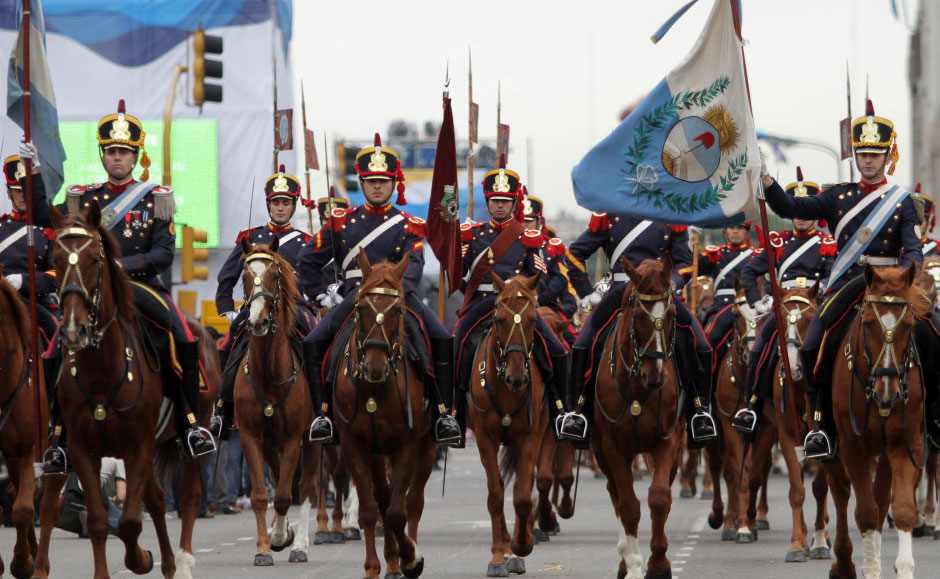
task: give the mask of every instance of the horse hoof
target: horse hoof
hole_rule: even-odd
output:
[[[816,560],[826,560],[831,559],[831,552],[829,548],[823,547],[818,547],[810,550],[810,558]]]
[[[511,557],[507,559],[506,565],[507,571],[512,574],[525,574],[526,572],[525,563],[523,559],[516,557]]]
[[[810,553],[810,549],[809,545],[805,544],[803,544],[802,546],[802,550],[809,558]]]
[[[671,579],[672,575],[671,572],[671,567],[667,567],[666,570],[661,573],[655,573],[649,570],[648,569],[644,577],[646,579]]]
[[[350,528],[344,528],[343,533],[345,540],[350,541],[356,541],[361,540],[361,536],[360,532],[358,528],[348,527]]]
[[[626,575],[626,572],[622,570],[618,570],[617,577],[617,579],[625,579]]]
[[[335,531],[337,532],[330,532],[330,542],[336,544],[341,544],[345,543],[346,538],[344,532]]]
[[[736,543],[741,544],[748,544],[754,542],[755,540],[751,533],[747,532],[737,533],[734,539]]]
[[[141,574],[147,574],[153,570],[154,568],[155,563],[154,558],[152,551],[148,550],[147,555],[149,560],[149,564],[146,570]]]
[[[919,538],[925,536],[926,532],[926,523],[912,529],[912,538]]]
[[[737,531],[733,529],[723,529],[721,539],[723,541],[735,541],[737,536]]]
[[[832,570],[830,568],[829,575],[829,579],[856,579],[856,574],[854,571],[852,574],[845,578],[841,577]]]
[[[530,555],[535,545],[535,540],[531,541],[527,547],[519,544],[515,538],[511,542],[510,547],[512,554],[518,557],[524,557]]]
[[[940,540],[940,529],[936,530],[935,530],[933,534],[933,539],[936,540]]]
[[[271,544],[272,551],[277,552],[281,552],[286,548],[292,545],[294,541],[294,532],[292,528],[288,527],[288,535],[287,539],[284,544],[280,545]]]
[[[489,563],[486,576],[489,577],[508,577],[509,574],[506,563],[502,562],[492,562]]]
[[[384,578],[385,579],[403,579],[403,575],[400,573],[387,573]]]
[[[682,489],[680,492],[680,498],[694,498],[696,493],[694,489]]]
[[[33,565],[28,571],[24,572],[16,572],[11,568],[10,572],[12,576],[16,579],[29,579],[32,577],[35,570],[35,565]],[[151,570],[152,568],[152,555],[151,557]]]
[[[317,531],[314,536],[314,545],[318,545],[330,543],[332,542],[332,534],[327,531]]]
[[[536,543],[548,542],[550,539],[549,534],[545,531],[539,528],[535,528],[533,531],[533,541]]]
[[[422,555],[421,558],[413,563],[411,567],[404,566],[402,570],[405,577],[409,579],[414,579],[418,578],[422,574],[424,566],[425,561]]]
[[[702,500],[711,500],[715,497],[713,491],[702,491],[700,498]]]
[[[724,522],[724,518],[723,513],[717,513],[713,512],[708,515],[707,520],[709,527],[716,530],[720,528]]]
[[[785,562],[806,562],[808,559],[806,554],[802,549],[797,551],[788,551],[785,558]]]
[[[560,534],[560,525],[556,519],[546,530],[548,535],[552,536]]]
[[[770,530],[769,520],[758,519],[756,522],[756,526],[757,530],[761,530],[765,531]]]
[[[935,526],[931,525],[925,525],[925,528],[926,536],[932,536],[935,532]]]
[[[274,559],[272,554],[256,554],[254,560],[254,566],[274,566]]]
[[[307,553],[303,551],[295,550],[291,550],[289,557],[289,563],[304,563],[308,562]]]

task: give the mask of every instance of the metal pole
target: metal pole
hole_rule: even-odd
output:
[[[272,77],[273,111],[274,144],[273,149],[273,165],[272,174],[278,173],[278,154],[279,150],[277,142],[278,125],[277,110],[278,112],[277,97],[276,55],[276,41],[277,15],[277,3],[272,1],[272,21],[271,44]]]
[[[301,78],[302,106],[302,115],[304,139],[305,151],[304,149],[306,188],[306,196],[308,203],[311,199],[310,168],[308,162],[307,149],[313,144],[307,142],[307,126],[303,82]],[[308,217],[308,229],[310,234],[313,235],[313,219],[312,208],[307,207]]]
[[[181,65],[177,65],[174,70],[173,76],[170,89],[164,111],[163,122],[163,167],[162,184],[165,186],[171,186],[171,141],[170,137],[171,133],[172,114],[175,98],[175,93],[179,77],[189,69],[185,66]]]
[[[847,115],[850,125],[850,132],[851,130],[851,123],[852,119],[851,110],[851,94],[848,59],[846,62],[846,74],[847,96]],[[850,174],[850,181],[855,182],[854,171],[854,154],[849,164]],[[841,157],[839,162],[841,168]],[[841,182],[841,175],[840,180]]]
[[[474,181],[473,177],[474,169],[474,126],[475,128],[474,118],[472,88],[472,56],[468,46],[469,72],[468,77],[469,85],[469,96],[468,100],[469,118],[469,134],[468,139],[469,143],[468,164],[468,193],[467,216],[468,221],[472,222],[474,219]]]

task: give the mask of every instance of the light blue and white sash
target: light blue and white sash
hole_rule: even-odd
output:
[[[787,270],[791,266],[804,254],[811,248],[819,244],[822,241],[818,235],[815,235],[804,243],[795,251],[779,266],[777,275],[778,279],[782,279]]]
[[[102,211],[102,224],[109,229],[113,229],[123,219],[126,214],[142,200],[147,193],[158,186],[158,184],[147,182],[141,182],[136,184],[115,199],[106,207]]]

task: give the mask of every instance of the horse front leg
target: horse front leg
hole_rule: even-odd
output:
[[[709,527],[716,530],[720,528],[724,521],[724,504],[722,499],[721,488],[722,452],[721,450],[723,434],[720,434],[718,439],[708,444],[703,451],[705,455],[707,463],[706,476],[708,476],[712,482],[711,512],[708,516],[707,520]],[[707,487],[704,475],[702,497],[707,496],[706,491]]]
[[[266,514],[269,498],[264,476],[264,463],[261,448],[261,441],[255,429],[247,430],[248,424],[242,424],[241,436],[242,448],[251,484],[251,507],[256,519],[256,552],[254,560],[254,566],[270,566],[274,564],[270,541],[267,533]]]
[[[843,461],[850,480],[856,498],[855,518],[856,524],[862,536],[864,556],[862,570],[863,576],[867,579],[880,577],[881,567],[881,548],[882,536],[880,527],[879,510],[873,488],[871,461],[865,456],[860,444],[851,445],[847,442],[843,447]]]
[[[155,475],[148,480],[142,499],[148,513],[150,513],[157,536],[161,555],[161,571],[166,579],[192,579],[192,570],[195,564],[195,560],[192,554],[181,550],[178,557],[174,556],[167,529],[165,514],[166,512],[165,495]],[[185,487],[181,485],[181,495]],[[176,452],[175,446],[170,452]],[[177,558],[179,564],[177,568]]]
[[[491,548],[491,557],[488,568],[487,576],[505,576],[506,571],[505,564],[506,553],[508,546],[504,536],[506,534],[504,512],[504,483],[498,466],[498,453],[499,445],[498,438],[491,438],[490,433],[479,428],[475,428],[478,452],[486,474],[488,495],[487,496],[487,507],[491,520],[492,541]]]
[[[671,508],[672,500],[671,490],[672,474],[680,458],[680,437],[672,436],[669,440],[661,441],[654,449],[652,453],[656,467],[653,473],[652,481],[648,491],[648,504],[650,512],[651,524],[650,556],[648,561],[646,577],[666,578],[671,576],[670,560],[665,556],[668,548],[668,539],[665,533],[665,525]]]
[[[342,453],[352,474],[352,478],[357,488],[359,505],[358,510],[359,521],[363,530],[366,552],[366,558],[364,563],[365,577],[369,579],[378,579],[381,571],[381,564],[377,554],[375,542],[376,526],[378,519],[379,511],[373,487],[372,466],[372,458],[369,450],[355,446],[354,432],[340,432]]]
[[[407,494],[414,472],[418,465],[416,444],[407,444],[399,448],[391,458],[393,470],[388,505],[383,514],[387,538],[394,537],[397,548],[391,553],[386,548],[386,575],[401,573],[402,568],[413,569],[423,565],[423,558],[416,548],[414,540],[406,535],[406,528],[408,515],[406,506]],[[391,546],[391,541],[386,538],[386,547]]]
[[[33,499],[36,486],[35,475],[32,463],[32,448],[24,455],[8,462],[10,480],[15,481],[16,493],[12,511],[12,521],[16,529],[16,538],[13,557],[10,563],[10,573],[15,577],[31,576],[34,564],[34,557],[33,548],[36,543],[34,525],[34,504]]]
[[[281,459],[278,468],[277,482],[275,488],[274,506],[275,514],[271,525],[272,529],[270,537],[270,541],[273,550],[279,552],[293,544],[294,534],[289,525],[287,514],[291,504],[291,487],[294,473],[296,469],[301,449],[302,431],[298,432],[287,438],[288,442],[281,451]]]
[[[829,485],[825,471],[817,465],[816,472],[812,485],[812,490],[816,504],[816,516],[814,524],[814,533],[810,553],[810,557],[814,559],[827,559],[831,558],[828,532],[827,527],[829,520],[827,496]]]
[[[177,556],[179,557],[180,577],[187,577],[186,573],[190,573],[195,564],[194,552],[192,545],[193,532],[195,523],[200,507],[203,491],[201,481],[201,475],[206,459],[201,459],[197,461],[184,461],[183,466],[182,479],[179,492],[180,535]]]
[[[43,490],[40,505],[40,530],[37,554],[34,561],[33,579],[47,579],[50,570],[49,551],[51,536],[59,511],[59,497],[60,493],[68,477],[62,476],[45,477],[42,484]]]
[[[308,558],[310,513],[314,499],[317,495],[320,479],[322,452],[323,446],[310,444],[303,440],[302,445],[302,473],[298,485],[298,489],[300,505],[299,514],[299,522],[294,542],[289,557],[289,562],[307,562]]]
[[[617,546],[617,550],[620,557],[620,569],[622,573],[617,576],[631,579],[639,579],[643,577],[642,568],[644,560],[638,544],[638,525],[641,517],[640,502],[635,492],[632,468],[633,457],[625,450],[618,449],[618,441],[604,438],[603,451],[596,454],[605,458],[598,460],[608,477],[608,489],[614,509],[621,523],[620,536]]]
[[[848,504],[851,493],[851,483],[843,465],[840,461],[839,463],[822,465],[826,472],[836,511],[836,538],[832,549],[836,556],[836,560],[830,567],[830,577],[841,579],[847,579],[856,577],[855,567],[852,558],[853,547],[849,533],[848,520]]]
[[[540,540],[548,540],[549,533],[557,532],[558,524],[553,512],[550,497],[554,478],[555,455],[557,446],[549,429],[545,428],[542,433],[536,467],[535,483],[538,494],[538,499],[536,511],[538,527],[540,531]]]
[[[418,528],[423,512],[425,504],[425,488],[432,472],[435,459],[436,445],[429,433],[421,438],[417,451],[418,457],[417,465],[409,485],[406,502],[406,508],[408,524],[407,531],[410,538],[417,543],[418,537]]]
[[[795,449],[795,444],[792,433],[783,421],[787,417],[777,411],[777,423],[779,427],[779,441],[787,472],[789,487],[788,497],[792,518],[791,544],[786,551],[785,562],[804,562],[808,559],[804,548],[807,544],[806,531],[806,526],[803,514],[803,507],[805,500],[805,488],[802,468],[797,459]]]
[[[142,528],[141,505],[151,479],[155,476],[153,469],[153,448],[151,447],[143,452],[124,457],[127,480],[127,488],[125,505],[118,523],[118,535],[126,547],[124,561],[126,567],[135,574],[145,574],[150,572],[155,564],[152,552],[140,548],[139,539]],[[108,525],[108,516],[100,500],[87,501],[89,534],[92,538],[92,515],[90,506],[93,504],[102,511],[104,532],[101,545],[107,537]],[[83,489],[100,488],[100,481],[97,476],[94,480],[97,486],[85,484],[82,478]],[[175,565],[171,554],[171,567]]]
[[[86,501],[87,525],[88,535],[92,544],[94,563],[94,579],[105,579],[109,577],[105,545],[109,528],[107,515],[99,495],[90,492],[86,497],[91,499]],[[95,489],[100,487],[100,458],[94,456],[77,441],[73,440],[70,455],[75,473],[84,489]],[[138,484],[128,484],[127,504],[129,504],[132,489],[141,486],[138,480],[134,477],[133,482]],[[126,471],[130,480],[133,471],[127,466]],[[139,509],[139,490],[137,489]],[[70,429],[74,433],[76,429]],[[138,535],[140,530],[138,525]]]
[[[541,441],[541,433],[544,427],[538,426],[529,432],[517,449],[514,487],[513,488],[513,503],[516,516],[515,520],[514,535],[510,545],[513,554],[520,557],[524,557],[530,554],[535,544],[531,532],[534,522],[533,511],[532,494],[536,463],[539,457],[538,449]]]
[[[560,485],[562,490],[562,498],[560,502],[554,501],[557,509],[558,515],[564,519],[571,518],[574,514],[575,507],[571,491],[574,483],[574,478],[575,459],[577,452],[572,444],[557,444],[555,452],[555,469],[554,474],[556,483]]]
[[[892,510],[898,535],[898,552],[895,564],[896,575],[900,579],[913,579],[915,565],[912,549],[912,534],[916,510],[916,506],[913,489],[919,476],[919,468],[912,463],[907,453],[905,445],[900,445],[889,449],[889,455],[881,460],[890,460],[890,486],[888,492],[889,496],[893,488]],[[922,443],[919,432],[911,433],[915,438],[911,449],[913,456],[917,457],[923,452]]]

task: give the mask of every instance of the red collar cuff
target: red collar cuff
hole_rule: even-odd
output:
[[[383,214],[389,212],[393,206],[390,200],[384,205],[379,207],[375,207],[367,202],[362,205],[363,209],[368,213],[375,214]]]
[[[869,193],[888,183],[886,178],[875,184],[870,184],[864,181],[859,182],[859,190],[864,193]]]

